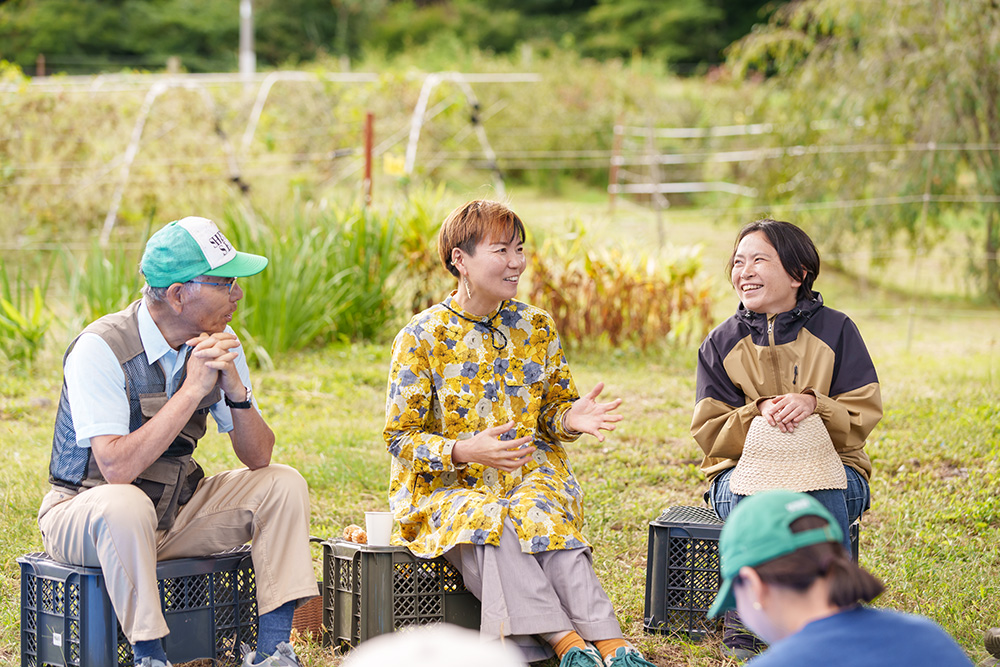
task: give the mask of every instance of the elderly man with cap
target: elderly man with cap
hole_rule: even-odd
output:
[[[306,481],[292,468],[271,463],[274,435],[256,407],[245,356],[229,323],[244,293],[236,280],[264,270],[267,258],[236,251],[211,220],[189,216],[166,225],[149,239],[139,267],[146,280],[142,299],[89,325],[70,345],[64,358],[64,380],[57,412],[49,473],[51,489],[43,499],[38,518],[45,548],[51,558],[71,564],[101,567],[115,614],[133,647],[136,665],[163,667],[169,665],[161,639],[169,633],[160,605],[156,575],[156,561],[217,553],[251,541],[260,618],[257,651],[244,655],[244,665],[295,666],[299,663],[288,642],[295,603],[317,594],[308,541],[309,502]],[[229,437],[235,454],[246,467],[206,477],[191,455],[206,431],[208,413]]]

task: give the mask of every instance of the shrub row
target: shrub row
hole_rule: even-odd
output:
[[[452,286],[450,277],[438,264],[435,235],[444,215],[440,190],[413,196],[403,204],[385,209],[299,205],[280,219],[268,219],[246,208],[231,208],[221,226],[237,248],[269,257],[268,269],[244,281],[246,296],[233,323],[253,363],[268,367],[278,355],[344,340],[389,341],[405,318],[442,298]],[[521,297],[551,311],[568,346],[586,344],[649,346],[703,333],[709,325],[710,291],[699,275],[700,261],[695,254],[666,261],[650,256],[628,257],[616,252],[595,250],[549,237],[532,253]],[[95,241],[80,259],[69,252],[60,253],[67,289],[59,320],[72,330],[137,298],[142,278],[137,274],[138,249],[103,248]],[[12,281],[4,271],[0,301],[0,354],[11,362],[30,362],[40,348],[57,306],[47,298],[49,271],[37,285],[18,273]]]

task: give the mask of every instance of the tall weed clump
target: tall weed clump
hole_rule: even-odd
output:
[[[385,335],[385,326],[393,317],[395,291],[389,280],[399,264],[400,257],[397,242],[398,228],[396,212],[376,212],[369,208],[355,207],[342,218],[339,243],[334,245],[330,261],[336,266],[343,266],[348,272],[346,280],[349,287],[347,305],[333,321],[333,332],[340,340],[373,340]]]
[[[226,215],[226,234],[241,251],[263,255],[270,261],[263,272],[240,282],[246,294],[233,325],[247,349],[248,358],[265,367],[270,367],[274,356],[313,346],[320,346],[338,340],[376,338],[393,314],[390,278],[399,260],[392,216],[359,208],[318,210],[300,205],[287,219],[261,222],[247,212],[233,211]]]
[[[400,303],[408,303],[409,313],[415,314],[440,301],[450,288],[453,278],[441,266],[436,244],[438,233],[448,212],[443,203],[445,190],[443,185],[415,192],[408,197],[406,205],[400,208],[396,217],[398,228],[398,246],[401,254],[399,276],[397,281],[400,292]]]
[[[554,238],[546,239],[537,253],[529,255],[528,278],[528,300],[551,314],[562,337],[570,344],[606,344],[615,348],[631,345],[644,349],[659,344],[677,340],[688,342],[704,335],[712,326],[711,282],[700,277],[701,260],[696,251],[689,251],[670,259],[661,259],[645,253],[628,257],[619,250],[597,250],[586,248],[579,237],[570,241]]]
[[[0,355],[12,362],[30,365],[43,346],[44,338],[52,319],[44,300],[50,274],[45,274],[42,285],[29,283],[21,270],[11,279],[8,275],[5,267],[0,267]]]
[[[144,280],[138,268],[142,250],[123,246],[102,247],[98,239],[94,239],[80,262],[71,253],[63,251],[62,264],[68,288],[69,301],[79,312],[85,322],[91,322],[107,314],[119,311],[139,297]]]

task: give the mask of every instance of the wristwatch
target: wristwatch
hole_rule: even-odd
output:
[[[252,407],[252,393],[250,388],[246,386],[246,395],[245,400],[238,402],[231,401],[228,396],[224,394],[225,404],[232,409],[248,409]]]

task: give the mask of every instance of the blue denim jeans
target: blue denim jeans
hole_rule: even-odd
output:
[[[847,489],[832,489],[806,492],[827,508],[837,521],[843,531],[845,548],[851,553],[849,526],[860,517],[862,513],[870,508],[870,490],[868,482],[854,468],[844,465],[847,478]],[[735,505],[747,496],[735,494],[730,490],[729,480],[734,468],[730,468],[717,475],[713,480],[708,493],[709,499],[714,510],[720,519],[725,519]]]

